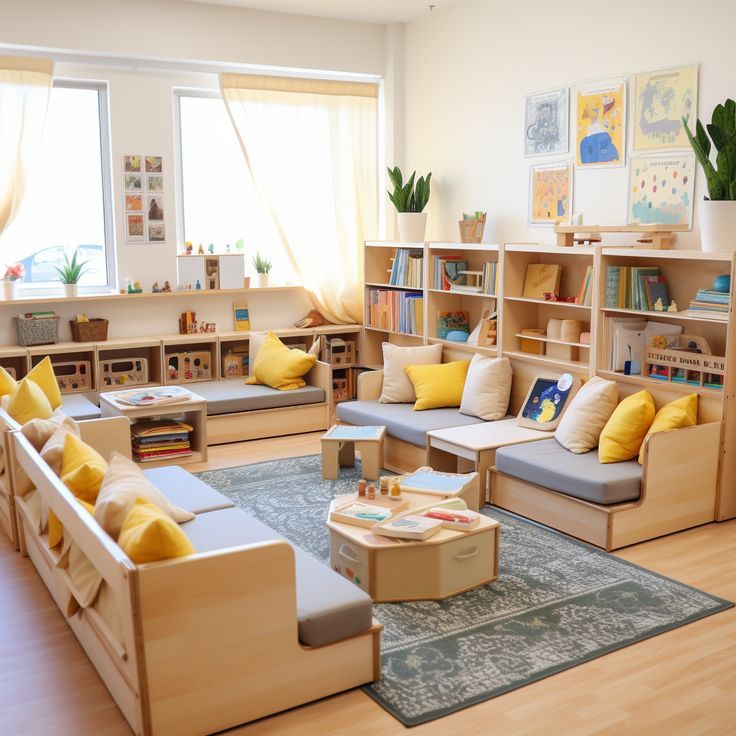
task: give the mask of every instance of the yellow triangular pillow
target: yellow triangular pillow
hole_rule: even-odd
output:
[[[598,454],[600,463],[609,463],[626,461],[637,457],[645,436],[651,425],[655,415],[655,408],[652,396],[648,391],[644,390],[631,395],[619,403],[602,431],[599,442]]]
[[[65,437],[60,476],[62,481],[75,496],[83,501],[94,504],[98,495],[102,481],[107,470],[107,463],[99,453],[72,433],[68,433]]]
[[[194,554],[195,550],[190,541],[178,525],[155,505],[138,498],[124,520],[118,540],[118,544],[134,564],[142,564]]]
[[[33,419],[49,419],[53,413],[53,409],[46,395],[37,383],[27,377],[19,381],[17,390],[10,398],[7,409],[8,414],[21,425]]]
[[[48,355],[25,376],[38,384],[48,399],[51,405],[54,410],[60,407],[62,403],[61,395],[57,380],[49,357]]]
[[[698,394],[694,393],[669,403],[660,409],[656,414],[646,436],[659,432],[695,426],[697,422],[698,402]],[[638,463],[643,464],[644,442],[639,453]]]
[[[64,533],[63,525],[53,511],[49,510],[48,531],[48,547],[51,549],[57,546],[63,539]],[[95,510],[93,505],[78,498],[77,501],[94,517]]]
[[[8,372],[4,367],[0,366],[0,397],[14,393],[17,389],[18,383]]]
[[[246,380],[246,384],[264,384],[279,390],[294,390],[307,385],[302,377],[310,370],[316,361],[316,355],[310,355],[302,350],[288,348],[273,332],[269,332],[258,352],[254,361],[253,375]]]

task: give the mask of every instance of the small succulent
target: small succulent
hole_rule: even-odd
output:
[[[70,261],[68,254],[64,253],[64,258],[65,262],[63,266],[54,266],[59,275],[59,281],[64,284],[74,284],[78,283],[81,277],[86,272],[86,267],[89,261],[77,261],[78,251],[75,251]]]
[[[394,192],[388,191],[388,196],[398,212],[405,213],[421,213],[427,204],[430,196],[430,188],[431,172],[424,177],[420,177],[415,184],[416,170],[404,184],[402,173],[398,166],[393,169],[387,168],[388,176],[394,188]]]
[[[261,256],[258,250],[253,258],[253,265],[257,273],[264,274],[268,274],[272,267],[272,262],[269,260]]]

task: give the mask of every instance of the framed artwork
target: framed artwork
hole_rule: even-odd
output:
[[[686,225],[692,229],[695,164],[695,157],[686,153],[664,157],[654,157],[632,156],[630,161],[627,218],[627,224],[653,224]]]
[[[633,142],[635,150],[640,151],[673,148],[688,148],[689,144],[682,122],[682,118],[694,121],[697,115],[698,65],[686,66],[636,74],[634,86],[634,103]]]
[[[125,214],[126,232],[126,242],[130,243],[135,242],[140,243],[145,241],[145,219],[143,214]]]
[[[581,168],[623,166],[625,162],[626,110],[626,80],[616,80],[580,87],[576,91],[576,165]]]
[[[123,169],[124,173],[141,173],[141,156],[137,155],[123,155]]]
[[[150,156],[146,155],[145,158],[145,171],[147,174],[152,173],[162,173],[162,156]]]
[[[526,97],[525,104],[525,156],[566,154],[569,149],[569,88],[561,88],[554,90],[533,94]]]
[[[516,420],[517,425],[544,431],[552,431],[556,428],[564,413],[582,384],[582,380],[569,373],[564,373],[560,375],[539,375],[534,378]]]
[[[571,219],[572,205],[572,190],[573,184],[572,167],[569,161],[546,164],[530,167],[529,220],[529,225],[569,224]]]
[[[143,196],[140,194],[125,194],[125,207],[126,211],[131,212],[141,212],[143,209]]]

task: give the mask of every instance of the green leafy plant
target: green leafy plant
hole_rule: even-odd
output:
[[[736,200],[736,102],[728,98],[725,103],[717,105],[713,112],[711,123],[706,125],[707,133],[700,120],[696,120],[696,131],[694,136],[689,129],[687,118],[683,117],[682,121],[690,143],[705,173],[710,200]],[[715,166],[710,158],[711,138],[717,152]]]
[[[394,188],[393,192],[387,191],[389,197],[398,212],[405,213],[421,213],[427,204],[430,196],[430,188],[431,172],[424,177],[420,177],[415,184],[416,172],[412,173],[411,177],[404,184],[402,173],[398,166],[393,169],[387,168],[388,176]]]
[[[269,260],[261,256],[258,250],[253,258],[253,265],[257,273],[264,274],[268,274],[272,267],[272,262]]]
[[[64,266],[54,266],[59,275],[59,281],[64,284],[74,284],[78,283],[82,275],[86,272],[89,261],[77,261],[78,251],[75,251],[70,261],[68,254],[64,253]]]

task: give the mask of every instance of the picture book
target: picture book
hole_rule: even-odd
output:
[[[659,275],[641,276],[644,285],[647,303],[646,308],[649,310],[654,310],[658,300],[661,300],[661,308],[666,311],[670,304],[669,296],[664,276]]]
[[[564,413],[566,407],[582,384],[581,380],[569,373],[564,373],[558,376],[539,375],[534,380],[516,420],[517,425],[545,431],[553,431],[557,426]]]
[[[250,329],[249,311],[246,303],[233,303],[233,309],[235,328],[236,331],[249,331]]]
[[[434,519],[419,515],[408,515],[377,524],[372,527],[372,531],[376,534],[403,539],[409,539],[418,541],[422,541],[427,539],[440,531],[442,527],[442,521],[438,519]]]
[[[469,312],[464,310],[454,311],[447,311],[439,310],[438,315],[437,334],[439,339],[446,339],[448,334],[455,331],[463,331],[468,334],[470,333]]]
[[[115,394],[114,398],[118,403],[134,407],[155,406],[165,405],[184,402],[190,400],[192,395],[188,390],[177,386],[169,386],[167,387],[155,387],[142,390],[135,390],[127,392],[119,392]]]
[[[452,510],[440,507],[434,507],[421,514],[428,518],[441,520],[443,528],[462,531],[469,531],[477,527],[480,522],[480,514],[471,510]]]
[[[561,266],[556,264],[529,264],[526,271],[526,275],[523,292],[523,297],[543,300],[545,293],[551,293],[559,296],[559,292],[561,273]]]
[[[356,501],[351,501],[343,505],[338,506],[330,512],[330,521],[345,523],[368,528],[372,527],[378,522],[383,522],[389,519],[394,513],[391,509],[377,505],[373,505]]]

